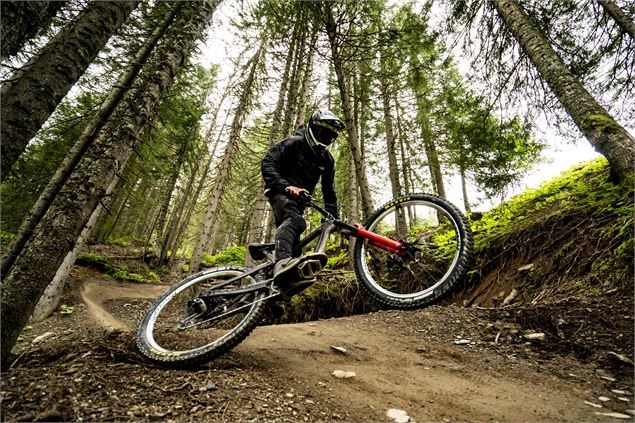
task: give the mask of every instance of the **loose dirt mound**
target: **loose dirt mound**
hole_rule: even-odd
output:
[[[196,370],[181,371],[156,368],[137,353],[131,330],[151,299],[163,288],[92,280],[84,286],[74,312],[68,316],[57,315],[25,331],[17,350],[19,357],[11,370],[2,374],[2,420],[68,421],[145,420],[171,421],[266,420],[280,419],[298,421],[333,420],[388,420],[388,409],[403,409],[413,421],[609,421],[617,419],[605,413],[625,413],[633,408],[632,366],[622,359],[632,359],[632,302],[587,305],[569,304],[562,308],[494,310],[436,307],[410,312],[385,311],[366,315],[298,324],[259,327],[246,341],[226,356]],[[333,371],[354,372],[353,378],[336,378]],[[545,333],[545,340],[525,338],[529,333]],[[608,324],[602,317],[610,308],[615,319]],[[559,333],[550,324],[563,315]],[[581,319],[585,323],[576,332],[569,329]],[[585,353],[576,355],[576,350],[584,345]]]

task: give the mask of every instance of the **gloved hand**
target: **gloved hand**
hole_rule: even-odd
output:
[[[339,215],[336,210],[334,211],[335,210],[326,209],[326,211],[330,213],[333,217],[333,218],[337,220],[339,219]],[[323,217],[321,221],[322,221],[323,224],[327,219]]]

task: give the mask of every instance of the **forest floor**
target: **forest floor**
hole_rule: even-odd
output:
[[[97,272],[81,268],[74,273],[80,281],[74,293],[64,300],[75,309],[69,314],[57,314],[26,329],[14,351],[17,357],[12,367],[1,376],[2,421],[335,421],[600,421],[633,420],[633,295],[607,297],[593,303],[578,299],[551,305],[491,309],[436,306],[416,311],[382,311],[364,315],[295,324],[258,327],[242,344],[221,358],[193,370],[166,370],[148,363],[137,351],[133,337],[136,323],[151,300],[166,286],[122,283],[100,279]],[[339,378],[332,374],[337,370],[355,373],[353,377]]]

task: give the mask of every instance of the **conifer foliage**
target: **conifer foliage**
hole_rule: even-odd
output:
[[[29,242],[17,257],[10,271],[2,277],[2,359],[6,360],[22,328],[26,323],[38,300],[68,253],[72,251],[77,239],[101,200],[112,193],[120,174],[124,170],[139,136],[151,122],[161,96],[173,82],[174,78],[210,21],[218,1],[190,2],[184,4],[160,45],[106,125],[102,129],[94,143],[90,146],[32,234]]]

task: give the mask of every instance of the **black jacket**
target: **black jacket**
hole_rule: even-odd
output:
[[[310,147],[305,139],[306,126],[302,125],[296,131],[294,135],[276,144],[270,148],[262,160],[261,165],[261,170],[265,185],[265,194],[269,197],[278,193],[284,193],[287,186],[294,186],[306,189],[312,194],[321,176],[322,192],[326,210],[337,216],[337,200],[334,183],[335,170],[333,157],[327,149],[322,156],[317,156]]]

